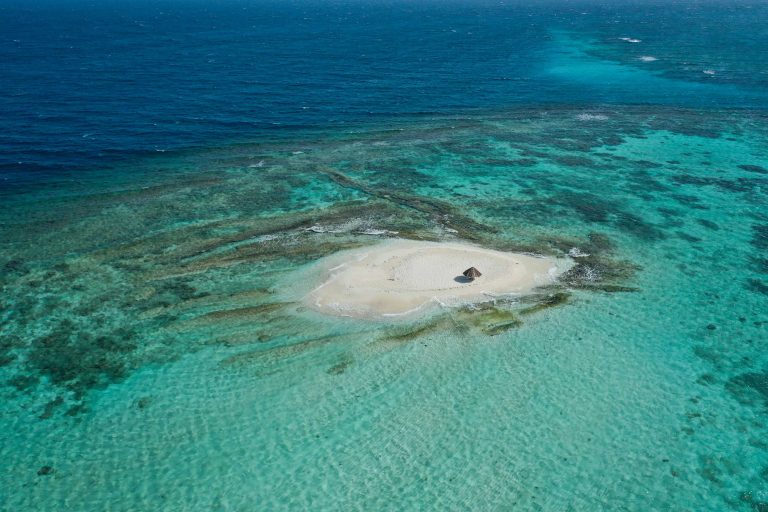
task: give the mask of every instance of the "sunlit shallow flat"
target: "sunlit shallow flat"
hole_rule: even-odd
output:
[[[337,315],[375,318],[408,315],[434,307],[487,301],[502,295],[520,295],[528,293],[540,286],[554,283],[557,276],[570,266],[567,260],[496,251],[466,244],[394,240],[374,246],[346,252],[326,258],[321,263],[324,281],[306,297],[307,304],[321,311]],[[481,269],[482,275],[476,279],[467,279],[461,272],[471,267]]]

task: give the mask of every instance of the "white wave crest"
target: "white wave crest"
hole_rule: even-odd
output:
[[[589,254],[582,252],[579,248],[575,247],[574,247],[569,250],[568,255],[572,258],[586,257],[590,255]]]
[[[370,228],[368,229],[364,229],[358,232],[361,233],[359,234],[378,236],[379,235],[390,234],[395,235],[399,233],[397,231],[393,231],[382,229],[378,229]]]
[[[576,118],[581,121],[603,121],[608,119],[608,116],[601,114],[597,114],[584,113],[576,115]]]

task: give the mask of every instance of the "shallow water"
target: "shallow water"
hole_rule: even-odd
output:
[[[495,508],[556,509],[568,504],[575,509],[739,509],[766,500],[766,288],[765,269],[766,124],[760,115],[743,111],[691,112],[641,108],[589,110],[563,108],[430,121],[270,146],[238,145],[200,153],[145,160],[141,167],[167,169],[167,179],[142,188],[118,183],[108,192],[41,200],[20,196],[4,220],[4,368],[3,447],[5,500],[11,508],[35,509],[56,502],[84,511],[111,500],[121,509],[142,508],[333,508],[342,502],[365,508]],[[438,240],[468,239],[487,246],[560,255],[579,248],[581,271],[561,287],[566,303],[547,308],[500,304],[495,312],[455,310],[411,324],[390,326],[349,319],[325,318],[298,303],[309,284],[298,269],[335,250],[373,243],[386,235],[361,234],[368,229],[395,231],[408,238]],[[55,468],[51,475],[37,476],[43,465]]]
[[[762,77],[748,74],[735,52],[689,41],[691,55],[727,62],[732,79],[687,76],[685,66],[672,65],[648,27],[632,24],[643,10],[620,16],[604,6],[591,20],[557,23],[520,61],[533,84],[496,91],[496,108],[469,100],[455,108],[439,105],[440,114],[415,115],[424,104],[414,100],[404,114],[364,121],[346,112],[342,123],[317,124],[273,134],[221,132],[205,146],[189,147],[197,138],[165,133],[177,150],[148,155],[133,138],[100,140],[126,152],[99,161],[95,149],[68,147],[60,161],[31,143],[5,144],[10,153],[23,146],[42,173],[14,163],[0,192],[0,287],[0,508],[10,510],[413,510],[764,510],[768,505],[768,258],[768,117],[760,105]],[[323,256],[396,236],[401,238],[469,242],[497,249],[573,258],[576,265],[559,283],[528,299],[452,309],[394,324],[327,316],[303,307],[300,300],[313,284],[312,264]],[[502,106],[499,97],[531,88],[537,101]],[[480,19],[475,27],[487,38],[500,26]],[[660,19],[676,24],[684,14],[673,9]],[[656,55],[659,61],[638,63],[635,53]],[[703,20],[706,9],[684,15]]]

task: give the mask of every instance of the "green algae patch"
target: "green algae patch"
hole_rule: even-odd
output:
[[[344,373],[350,366],[354,362],[349,358],[343,358],[337,363],[327,369],[326,372],[330,375],[340,375]]]
[[[482,328],[482,332],[490,336],[495,336],[504,333],[508,331],[519,327],[523,325],[523,322],[519,320],[513,320],[513,321],[502,323],[492,324]]]
[[[268,303],[231,309],[213,311],[205,314],[200,319],[204,321],[209,320],[247,320],[253,317],[281,311],[293,304],[291,303]]]
[[[368,349],[374,352],[383,349],[390,349],[405,344],[414,342],[445,333],[453,333],[459,337],[474,338],[480,336],[496,336],[520,327],[524,324],[514,311],[486,303],[452,309],[442,312],[414,324],[400,326],[386,331],[379,337],[368,345]]]
[[[388,343],[399,344],[406,343],[441,332],[455,328],[456,324],[449,314],[440,313],[425,321],[421,321],[415,325],[408,325],[392,329],[386,332],[382,340]]]
[[[534,305],[520,310],[520,315],[528,315],[551,308],[563,305],[569,301],[570,293],[566,292],[555,292],[557,293],[547,294],[543,296],[535,297],[532,299],[536,301]]]
[[[255,339],[260,336],[259,327],[267,325],[278,320],[282,317],[291,315],[296,305],[291,302],[275,302],[236,307],[211,311],[195,316],[173,322],[173,328],[181,332],[197,331],[201,333],[214,329],[218,332],[224,333],[236,327],[253,326],[249,330]]]
[[[497,307],[490,303],[483,303],[459,308],[439,313],[414,325],[399,327],[386,332],[377,343],[381,343],[397,345],[411,342],[445,332],[452,332],[465,336],[476,336],[480,335],[495,336],[524,325],[515,312],[501,307]]]
[[[236,368],[257,367],[267,371],[276,371],[283,365],[310,353],[314,356],[320,357],[326,361],[326,356],[320,356],[321,352],[310,352],[325,347],[343,347],[351,343],[357,343],[358,336],[365,337],[366,333],[350,333],[330,334],[318,337],[301,337],[299,342],[290,337],[285,337],[280,340],[274,341],[269,344],[261,344],[255,349],[242,351],[227,357],[219,362],[219,366],[223,368],[231,367]]]
[[[519,327],[524,324],[513,311],[496,306],[492,303],[485,303],[473,306],[467,306],[460,309],[453,315],[454,320],[458,323],[468,326],[471,330],[491,336],[495,336]]]
[[[278,360],[287,359],[301,354],[314,347],[329,343],[336,337],[334,336],[328,336],[326,337],[306,340],[292,344],[248,351],[239,353],[228,357],[221,361],[221,366],[242,366],[252,364],[259,362],[272,362]]]

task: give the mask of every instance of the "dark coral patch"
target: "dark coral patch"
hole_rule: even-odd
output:
[[[702,239],[698,237],[688,234],[682,231],[679,231],[676,233],[678,237],[690,243],[697,243],[702,241]]]
[[[597,196],[592,194],[583,194],[569,193],[563,195],[562,204],[570,207],[585,221],[598,223],[607,221],[610,213],[614,211],[614,206],[610,203],[601,199]]]
[[[38,477],[39,476],[47,476],[52,474],[56,471],[55,470],[52,466],[45,465],[47,466],[42,466],[37,472]]]
[[[760,166],[756,165],[745,164],[743,165],[739,165],[738,167],[746,171],[761,174],[768,174],[768,170]]]
[[[152,401],[152,397],[150,396],[145,396],[135,400],[134,405],[139,409],[145,409],[149,407]]]
[[[17,347],[21,345],[20,339],[16,336],[0,335],[0,367],[5,366],[14,361],[17,357],[13,350]]]
[[[43,412],[39,417],[41,419],[48,419],[52,417],[56,408],[57,408],[64,403],[64,397],[59,396],[54,399],[48,402],[45,406]]]
[[[666,218],[672,218],[686,215],[681,211],[676,209],[664,207],[660,207],[656,210]]]
[[[751,260],[753,268],[758,272],[764,274],[768,274],[768,258],[762,258],[752,257]]]
[[[639,269],[638,265],[625,261],[617,261],[594,254],[585,257],[579,258],[575,266],[573,267],[560,278],[561,282],[572,288],[611,292],[626,292],[637,291],[637,289],[622,284],[631,279]]]
[[[615,250],[615,243],[611,239],[611,238],[604,234],[595,232],[590,232],[588,235],[588,244],[586,248],[587,252],[601,252],[606,253]]]
[[[756,248],[760,250],[764,250],[768,249],[768,224],[763,224],[761,225],[755,225],[752,227],[753,235],[751,240],[751,244]]]
[[[711,208],[705,204],[703,204],[700,198],[696,196],[685,194],[671,194],[670,197],[674,199],[679,203],[686,206],[691,209],[708,210]]]
[[[48,378],[52,384],[66,387],[80,397],[91,387],[102,387],[123,378],[128,372],[126,355],[137,349],[134,332],[126,328],[119,328],[106,335],[93,336],[70,321],[62,321],[56,330],[47,335],[34,339],[26,361],[27,366]]]
[[[14,387],[17,391],[22,392],[26,392],[33,388],[39,381],[39,377],[36,375],[17,375],[8,379],[8,384]]]
[[[768,408],[768,373],[749,372],[739,375],[730,379],[725,387],[742,403],[749,405],[757,405],[761,404]]]
[[[749,279],[745,286],[748,290],[765,295],[768,295],[768,284],[758,279]]]
[[[595,162],[592,160],[586,157],[575,155],[563,155],[554,157],[554,161],[561,165],[569,167],[595,167]]]
[[[329,368],[326,372],[331,375],[339,375],[344,373],[351,364],[351,360],[347,359],[342,359],[341,361]]]
[[[642,218],[636,215],[628,213],[621,213],[618,217],[615,223],[616,226],[624,231],[644,240],[651,241],[660,240],[664,238],[664,232],[650,223],[643,221]]]
[[[713,230],[718,230],[720,229],[719,225],[714,222],[704,219],[697,219],[697,222],[701,225],[708,229]]]

